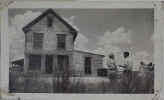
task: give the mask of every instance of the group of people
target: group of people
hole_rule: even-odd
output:
[[[116,83],[114,84],[118,83],[114,81],[117,81],[114,79],[117,79],[117,75],[118,67],[122,67],[124,69],[123,71],[122,80],[125,80],[121,82],[123,82],[122,85],[124,85],[125,89],[124,88],[124,92],[129,92],[129,91],[131,87],[131,85],[130,85],[132,82],[132,71],[133,63],[130,57],[130,53],[127,51],[125,52],[123,52],[124,62],[122,65],[117,65],[115,61],[115,57],[114,54],[109,54],[108,58],[109,58],[107,61],[107,65],[109,70],[110,70],[109,74],[108,74],[110,79],[112,80],[110,81]]]
[[[122,78],[123,82],[122,80],[123,83],[121,83],[125,86],[126,90],[125,88],[126,91],[124,92],[131,92],[131,90],[133,82],[133,71],[132,73],[133,67],[133,61],[131,57],[130,58],[130,54],[127,50],[126,52],[123,52],[124,61],[122,65],[117,65],[115,61],[115,55],[113,54],[109,54],[108,58],[107,63],[108,68],[110,71],[109,75],[111,80],[115,80],[117,75],[117,72],[119,67],[123,68]],[[141,73],[142,72],[144,73],[145,70],[142,69],[147,69],[148,67],[152,68],[150,67],[154,68],[154,64],[153,66],[152,62],[148,64],[146,64],[142,61],[141,60],[139,68]]]
[[[118,67],[122,67],[126,73],[126,71],[129,71],[127,72],[132,71],[133,63],[130,57],[130,53],[127,51],[125,52],[123,52],[124,62],[124,64],[122,65],[117,65],[116,63],[114,54],[109,54],[108,58],[109,58],[107,61],[107,65],[110,70],[118,70]]]
[[[123,68],[123,72],[127,73],[125,72],[131,72],[133,68],[133,61],[131,57],[130,58],[130,53],[128,51],[124,51],[126,52],[123,52],[124,61],[122,65],[117,65],[115,59],[115,55],[112,53],[108,55],[107,65],[109,70],[117,71],[119,67]],[[143,69],[147,69],[150,68],[148,69],[153,70],[154,64],[153,65],[151,61],[149,64],[145,64],[144,61],[141,61],[139,66],[139,70],[142,71]]]

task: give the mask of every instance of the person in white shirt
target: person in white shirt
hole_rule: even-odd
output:
[[[132,90],[129,89],[131,89],[132,77],[132,76],[133,62],[131,58],[130,59],[130,55],[128,51],[127,51],[123,53],[124,59],[124,65],[119,65],[119,66],[124,68],[123,75],[123,84],[124,84],[127,91],[125,92],[128,93]]]
[[[110,70],[116,70],[117,69],[115,61],[115,57],[114,54],[109,54],[107,61],[107,65]]]
[[[128,71],[132,71],[133,67],[133,63],[132,59],[129,55],[129,52],[127,50],[126,53],[125,51],[123,55],[124,57],[124,63],[125,64],[121,65],[118,66],[123,67],[125,72]]]
[[[114,54],[109,54],[107,61],[107,66],[109,70],[108,71],[109,78],[112,80],[115,80],[117,76],[116,74],[117,72],[117,68],[115,60],[115,58]]]

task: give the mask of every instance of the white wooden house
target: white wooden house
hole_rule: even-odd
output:
[[[23,30],[25,34],[25,50],[24,71],[25,73],[32,72],[36,72],[44,74],[54,74],[64,68],[69,68],[71,72],[76,73],[76,75],[87,75],[96,76],[97,74],[97,69],[102,67],[103,58],[104,56],[99,54],[95,54],[93,53],[76,50],[74,50],[74,43],[78,34],[78,31],[74,28],[60,16],[52,9],[48,9],[35,19],[24,27],[23,26]]]

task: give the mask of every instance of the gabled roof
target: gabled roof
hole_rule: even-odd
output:
[[[24,33],[28,33],[26,32],[30,31],[30,28],[37,23],[43,18],[50,13],[52,14],[65,25],[67,26],[65,27],[68,27],[70,31],[70,33],[74,34],[73,35],[73,38],[74,42],[77,36],[78,31],[74,28],[71,26],[73,25],[71,25],[67,22],[60,16],[52,9],[49,9],[44,12],[39,16],[31,22],[24,27],[23,27],[22,31],[23,29]]]

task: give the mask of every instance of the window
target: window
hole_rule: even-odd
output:
[[[69,56],[65,55],[58,55],[57,58],[58,71],[64,72],[63,71],[66,73],[68,71],[69,67]]]
[[[43,33],[34,33],[33,36],[33,48],[35,49],[39,49],[43,48]]]
[[[47,74],[51,74],[53,71],[53,55],[46,55],[46,63],[45,61],[46,68],[46,72]]]
[[[57,48],[60,49],[65,49],[66,43],[66,35],[64,34],[57,34]]]
[[[85,66],[85,74],[91,74],[91,57],[85,57],[85,64],[84,62]]]
[[[29,58],[29,70],[40,70],[41,66],[41,55],[30,55]]]

